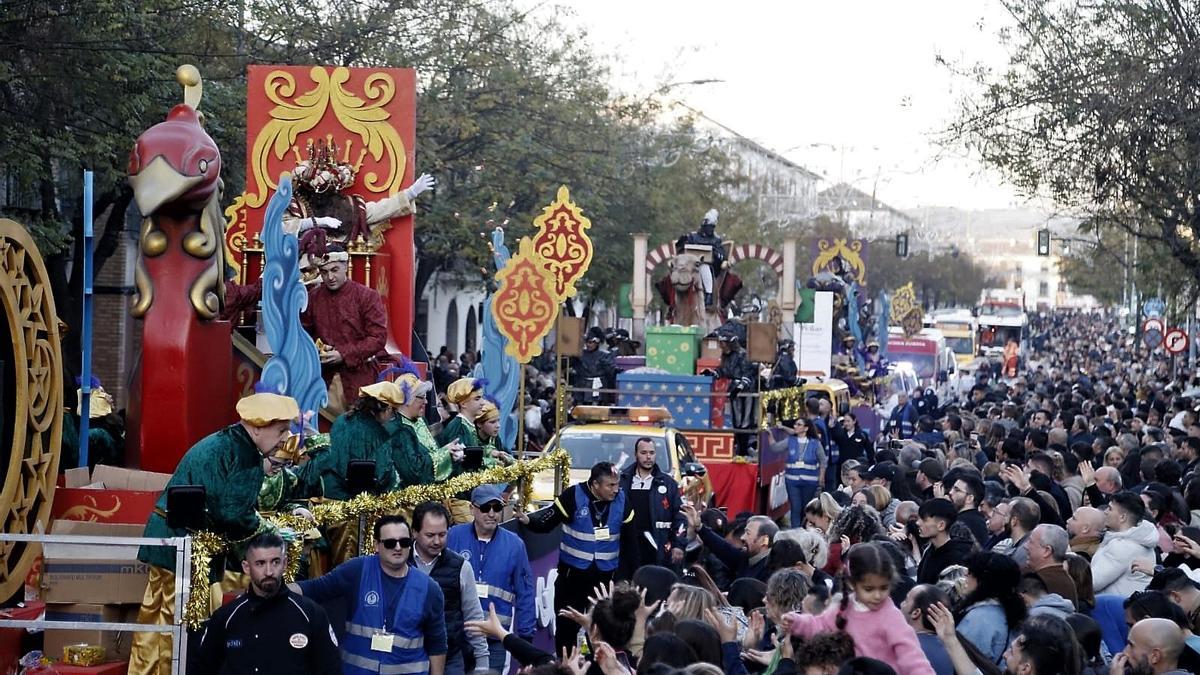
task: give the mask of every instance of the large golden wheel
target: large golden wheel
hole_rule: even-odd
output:
[[[0,521],[4,533],[36,533],[39,521],[47,529],[58,467],[63,419],[63,393],[60,338],[54,300],[43,260],[26,228],[13,221],[0,218],[0,410],[0,469],[6,470],[0,497]],[[0,541],[0,602],[17,593],[41,549],[38,545]]]

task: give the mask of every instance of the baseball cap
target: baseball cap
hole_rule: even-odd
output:
[[[495,485],[485,484],[474,489],[471,494],[471,503],[476,506],[480,506],[492,502],[504,502],[501,491]]]
[[[890,482],[894,481],[896,476],[898,467],[894,464],[889,462],[883,462],[877,464],[870,469],[864,477],[870,480],[875,480],[882,479]]]

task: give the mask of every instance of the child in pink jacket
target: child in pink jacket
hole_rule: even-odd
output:
[[[891,557],[874,543],[858,543],[850,549],[843,575],[843,588],[853,592],[844,592],[840,605],[832,605],[820,615],[789,613],[783,617],[784,626],[795,636],[811,637],[819,633],[844,631],[854,639],[856,655],[877,659],[886,663],[901,675],[936,675],[926,658],[915,633],[889,596],[895,571]]]

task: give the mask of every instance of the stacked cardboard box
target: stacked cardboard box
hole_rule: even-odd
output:
[[[98,623],[131,623],[137,621],[137,611],[146,587],[149,566],[137,560],[138,546],[100,544],[44,544],[40,584],[42,598],[46,603],[46,620]],[[150,511],[170,476],[100,465],[89,475],[86,469],[68,470],[64,487],[57,490],[53,513],[59,518],[52,522],[50,534],[84,535],[91,537],[141,537]],[[130,650],[132,633],[94,630],[46,630],[43,652],[51,659],[61,660],[65,646],[80,644],[97,645],[105,648],[107,664],[91,667],[57,666],[59,672],[86,673],[123,673]]]

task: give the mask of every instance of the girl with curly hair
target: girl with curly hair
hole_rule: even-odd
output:
[[[841,569],[845,550],[855,543],[869,541],[879,535],[886,535],[877,510],[869,506],[851,505],[840,512],[830,528],[828,539],[830,546],[828,562],[823,568],[827,573],[837,575]]]

